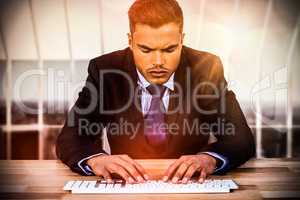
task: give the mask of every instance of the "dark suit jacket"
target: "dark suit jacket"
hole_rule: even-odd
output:
[[[57,156],[73,170],[79,173],[83,173],[77,165],[80,160],[97,153],[105,153],[102,147],[102,129],[106,126],[109,144],[111,148],[111,154],[127,154],[134,159],[157,158],[178,158],[182,155],[189,154],[196,154],[203,151],[211,151],[224,156],[229,160],[229,166],[220,173],[225,172],[244,163],[254,155],[255,150],[253,136],[233,92],[228,90],[224,76],[222,64],[218,57],[209,53],[195,50],[187,47],[183,47],[179,65],[175,74],[174,82],[183,88],[182,93],[177,87],[170,93],[169,112],[166,116],[166,123],[179,125],[168,136],[166,144],[156,147],[149,145],[143,134],[143,116],[140,110],[140,93],[131,90],[128,78],[132,80],[134,89],[137,89],[137,74],[132,52],[129,48],[104,55],[91,60],[89,64],[87,80],[74,106],[69,113],[64,126],[57,140]],[[136,125],[137,131],[116,130],[116,124],[124,124],[124,120],[129,124]],[[111,110],[120,109],[129,101],[128,108],[116,114],[105,113],[100,109]],[[202,95],[212,95],[216,93],[211,84],[215,85],[220,93],[218,97],[206,98]],[[213,133],[217,139],[215,143],[208,144],[209,132]],[[103,73],[113,69],[129,74],[126,78],[119,73]],[[213,113],[207,113],[199,112],[199,108],[203,110],[218,111]],[[203,96],[193,101],[191,97],[197,95]],[[81,111],[90,107],[90,112]],[[175,112],[171,112],[175,108],[180,108]],[[181,94],[179,98],[175,98],[177,94]]]

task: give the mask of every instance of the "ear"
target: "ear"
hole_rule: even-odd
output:
[[[127,33],[128,41],[129,48],[132,50],[133,46],[132,41],[132,37],[131,33]]]
[[[181,36],[181,43],[182,45],[184,40],[185,34],[185,33],[182,33]]]

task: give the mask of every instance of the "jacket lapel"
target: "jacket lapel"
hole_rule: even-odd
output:
[[[170,99],[168,111],[166,117],[166,121],[168,124],[177,123],[179,115],[184,112],[185,99],[186,93],[186,81],[187,83],[186,77],[188,64],[184,53],[184,49],[183,48],[182,52],[179,65],[175,73],[175,77],[174,79],[175,85],[174,89],[175,90],[170,92]],[[180,90],[183,92],[183,94],[180,94]],[[181,99],[184,102],[180,102]],[[179,89],[180,88],[177,87],[182,87]]]
[[[126,51],[126,56],[124,64],[124,70],[127,71],[128,74],[133,82],[134,90],[134,103],[133,101],[129,109],[127,109],[127,111],[126,115],[131,119],[133,123],[138,124],[136,123],[142,122],[143,118],[143,115],[141,105],[140,92],[138,89],[138,83],[137,85],[138,75],[136,70],[136,66],[134,60],[132,50],[131,52],[130,48],[127,48]]]

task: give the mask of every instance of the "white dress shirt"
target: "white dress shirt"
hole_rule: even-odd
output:
[[[144,115],[149,111],[151,103],[152,96],[146,88],[150,85],[150,84],[138,70],[137,71],[138,77],[138,81],[137,83],[140,88],[142,91],[141,100],[141,104],[143,115]],[[170,77],[167,82],[162,85],[165,86],[167,88],[164,93],[162,99],[164,106],[164,107],[166,111],[168,110],[170,91],[174,91],[174,72]]]

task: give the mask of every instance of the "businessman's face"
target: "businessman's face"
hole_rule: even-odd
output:
[[[133,53],[135,63],[138,69],[149,82],[153,84],[162,84],[166,82],[172,74],[177,69],[180,59],[183,38],[184,34],[181,33],[178,25],[174,23],[170,23],[162,26],[158,28],[153,28],[147,25],[141,24],[136,24],[134,34],[128,34],[129,38],[129,45]]]

